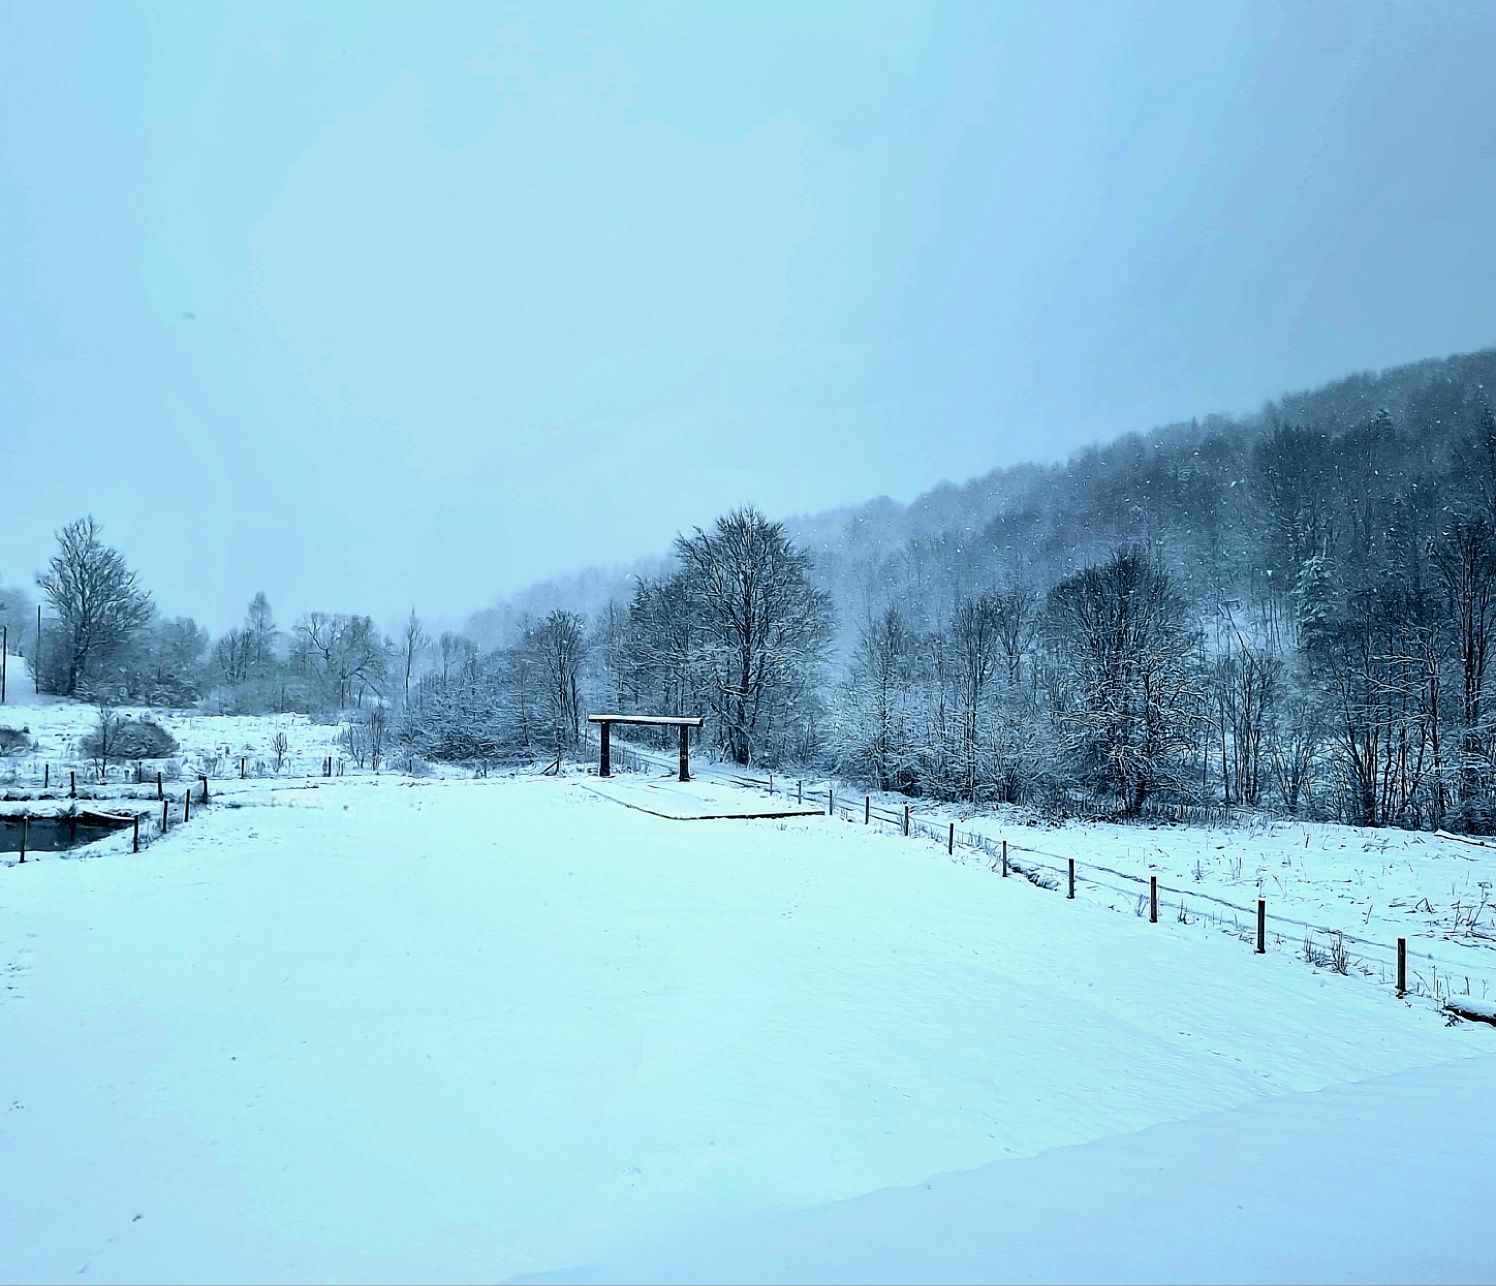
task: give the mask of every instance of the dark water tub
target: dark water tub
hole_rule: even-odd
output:
[[[81,810],[77,815],[48,815],[27,817],[21,814],[0,816],[0,853],[20,853],[24,834],[26,852],[60,852],[92,843],[118,831],[132,827],[133,818]]]

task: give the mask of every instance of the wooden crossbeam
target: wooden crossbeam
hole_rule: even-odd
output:
[[[639,726],[674,727],[679,729],[678,777],[681,782],[689,781],[689,729],[703,727],[704,716],[630,715],[608,713],[587,715],[588,724],[600,724],[600,749],[599,776],[605,778],[611,775],[610,733],[614,723]]]

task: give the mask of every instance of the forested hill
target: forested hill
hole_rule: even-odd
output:
[[[1376,545],[1426,536],[1447,506],[1476,481],[1455,459],[1456,445],[1477,431],[1486,408],[1496,399],[1496,349],[1354,375],[1315,390],[1280,397],[1249,417],[1214,416],[1133,434],[1081,451],[1064,464],[1004,467],[961,485],[943,484],[906,505],[882,496],[861,505],[787,520],[789,533],[814,556],[814,576],[836,605],[840,639],[847,642],[868,613],[896,600],[914,620],[934,625],[963,594],[1014,581],[1044,587],[1129,541],[1155,549],[1197,603],[1285,592],[1311,554],[1356,562],[1381,558]],[[631,574],[657,574],[664,560],[657,556],[626,568],[593,569],[547,581],[475,615],[468,631],[482,642],[504,641],[521,615],[560,606],[592,614],[612,597],[628,597]]]

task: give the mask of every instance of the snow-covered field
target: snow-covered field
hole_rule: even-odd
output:
[[[255,716],[201,715],[190,711],[123,706],[111,709],[120,719],[152,718],[178,741],[178,749],[169,759],[187,778],[205,772],[212,776],[237,775],[241,757],[248,775],[294,776],[319,773],[325,756],[342,757],[337,742],[343,724],[315,724],[302,714]],[[82,703],[37,695],[13,687],[10,701],[0,708],[0,728],[23,730],[34,746],[21,754],[0,758],[0,787],[39,785],[45,763],[56,773],[86,765],[88,758],[79,745],[97,726],[97,709]],[[285,734],[287,746],[278,764],[273,742],[277,733]],[[124,766],[113,764],[109,780],[119,781]]]
[[[824,819],[672,821],[595,796],[577,779],[410,780],[361,776],[301,783],[249,780],[144,853],[46,857],[0,871],[0,1278],[7,1280],[488,1280],[508,1277],[1438,1279],[1490,1278],[1496,1259],[1481,1231],[1491,1196],[1496,1031],[1446,1021],[1426,1000],[1397,1001],[1379,982],[1310,968],[1286,950],[1259,957],[1222,934],[1146,920],[948,859],[939,848]]]
[[[1046,823],[1020,808],[970,809],[874,793],[871,802],[891,819],[911,802],[914,828],[943,840],[949,823],[957,825],[959,853],[973,835],[995,843],[1007,840],[1014,859],[1062,882],[1069,858],[1076,860],[1079,895],[1128,914],[1139,913],[1150,875],[1159,882],[1161,914],[1251,937],[1257,900],[1265,899],[1272,946],[1304,955],[1306,938],[1314,954],[1330,955],[1338,932],[1349,968],[1382,981],[1395,976],[1396,939],[1407,938],[1410,988],[1430,996],[1496,1001],[1496,840],[1286,820],[1264,815],[1226,826],[1086,822]],[[820,779],[801,783],[806,799],[817,797],[824,808],[828,785],[854,822],[862,817],[863,792],[847,784]],[[793,798],[796,782],[775,781],[776,794]],[[970,860],[990,861],[990,855],[970,854]]]

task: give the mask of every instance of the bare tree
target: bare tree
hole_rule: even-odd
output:
[[[97,706],[95,727],[89,739],[97,764],[99,781],[106,781],[109,763],[115,752],[115,744],[119,727],[119,718],[106,705]]]
[[[1448,615],[1454,629],[1454,646],[1461,666],[1461,796],[1468,797],[1478,792],[1477,766],[1485,757],[1483,741],[1484,685],[1496,615],[1496,535],[1489,521],[1483,518],[1456,520],[1434,544],[1430,558],[1446,592]]]
[[[950,630],[952,654],[956,666],[958,715],[960,722],[960,762],[962,766],[961,793],[968,800],[976,799],[980,775],[981,736],[987,689],[997,665],[1000,648],[997,607],[991,595],[975,598],[963,597],[957,603]]]
[[[915,752],[911,707],[916,668],[916,642],[898,608],[891,606],[862,625],[852,660],[849,690],[852,740],[846,755],[856,776],[868,770],[877,789],[908,789],[918,779],[912,764]]]
[[[377,773],[382,761],[384,743],[388,725],[384,706],[376,703],[363,715],[350,719],[340,735],[339,742],[360,769],[366,767]]]
[[[766,712],[806,678],[807,672],[823,655],[830,632],[829,598],[809,583],[807,556],[791,543],[782,526],[749,507],[721,517],[711,531],[678,538],[674,547],[685,571],[685,588],[702,635],[702,653],[709,678],[708,695],[718,723],[718,735],[733,762],[744,765],[752,762]]]
[[[1136,814],[1158,786],[1179,782],[1181,754],[1188,748],[1187,730],[1199,703],[1196,683],[1189,664],[1194,642],[1183,602],[1163,568],[1142,549],[1123,548],[1104,564],[1089,567],[1059,584],[1049,596],[1061,652],[1072,671],[1075,701],[1059,714],[1070,739],[1069,749],[1097,782],[1106,784],[1128,814]]]
[[[371,688],[377,691],[386,674],[387,658],[386,648],[369,617],[313,612],[302,618],[297,627],[297,644],[294,658],[320,682],[329,701],[338,709],[345,709],[356,700],[361,708],[364,696]]]
[[[136,573],[128,568],[119,553],[101,542],[98,524],[90,516],[68,525],[57,533],[58,550],[38,580],[60,623],[63,636],[62,689],[67,696],[75,695],[91,664],[125,642],[150,621],[153,610],[150,595],[138,586]]]
[[[1042,603],[1039,595],[1030,585],[1010,585],[991,597],[990,606],[994,626],[1004,659],[1008,683],[1013,686],[1019,680],[1023,661],[1032,649],[1040,624]]]
[[[420,655],[429,647],[429,638],[413,606],[412,607],[400,638],[400,659],[403,671],[405,701],[409,701],[412,672]]]
[[[476,643],[461,635],[445,630],[440,636],[438,642],[438,652],[441,668],[440,673],[443,684],[450,682],[466,667],[470,667],[477,657],[479,649]]]
[[[531,658],[534,667],[526,673],[538,680],[539,698],[551,731],[555,753],[559,757],[578,743],[582,715],[579,682],[580,671],[587,654],[586,622],[579,614],[557,609],[527,629],[523,649]]]
[[[244,631],[248,639],[248,669],[256,673],[263,673],[274,659],[277,631],[273,611],[266,595],[262,590],[256,593],[247,610]]]

